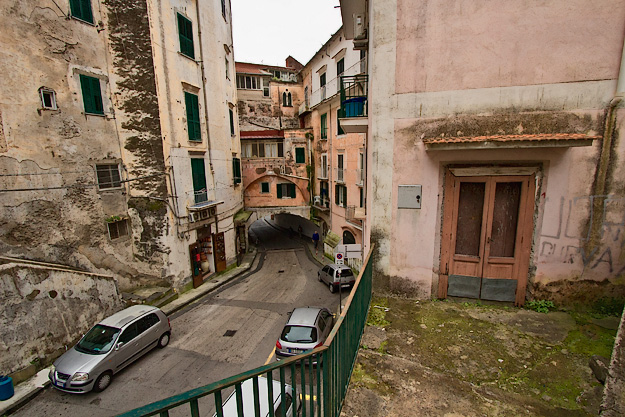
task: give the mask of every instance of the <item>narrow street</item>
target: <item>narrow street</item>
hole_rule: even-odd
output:
[[[221,288],[170,316],[173,334],[170,344],[162,350],[156,349],[115,376],[112,385],[101,393],[89,393],[85,395],[73,395],[60,392],[49,387],[13,415],[19,416],[71,416],[86,415],[93,417],[114,415],[221,379],[275,360],[273,353],[275,342],[292,309],[301,306],[322,306],[336,312],[340,295],[330,293],[326,287],[317,281],[318,264],[312,261],[298,239],[294,239],[259,220],[254,226],[252,234],[259,239],[259,253],[250,271],[238,277]],[[212,398],[206,398],[200,403],[203,410],[211,408]]]

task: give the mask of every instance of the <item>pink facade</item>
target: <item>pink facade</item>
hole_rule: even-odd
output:
[[[368,45],[370,85],[368,123],[367,224],[365,239],[376,244],[375,282],[382,288],[421,297],[464,296],[522,303],[528,298],[546,298],[564,302],[590,301],[605,297],[625,297],[622,281],[625,271],[623,228],[625,224],[625,174],[618,161],[625,157],[625,150],[621,140],[625,78],[622,67],[625,26],[625,4],[606,1],[497,2],[475,1],[412,2],[405,0],[367,2],[340,1],[346,30],[354,30],[344,13],[363,11],[369,32],[355,42]]]

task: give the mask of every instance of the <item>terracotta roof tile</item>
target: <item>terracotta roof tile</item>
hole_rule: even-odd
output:
[[[495,142],[528,142],[551,141],[567,141],[590,140],[598,139],[601,137],[583,134],[571,133],[556,133],[554,134],[534,134],[504,135],[474,136],[452,137],[451,136],[428,138],[423,139],[424,144],[451,144],[472,143]]]

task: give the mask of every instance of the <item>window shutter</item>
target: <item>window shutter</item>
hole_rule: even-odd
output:
[[[103,114],[102,96],[100,89],[99,79],[80,74],[80,78],[81,88],[83,96],[83,101],[85,113],[98,114]]]
[[[305,149],[303,148],[296,148],[296,163],[305,163]]]
[[[180,52],[185,55],[191,58],[195,59],[194,53],[193,34],[191,21],[186,18],[180,14],[178,14],[178,25],[180,45]]]
[[[241,178],[240,159],[238,158],[233,158],[233,168],[234,184],[238,184],[241,183]]]
[[[337,184],[335,184],[335,204],[338,205],[339,205],[339,198],[340,186]]]
[[[92,103],[91,96],[92,98],[91,87],[91,83],[88,76],[80,75],[81,88],[83,97],[83,101],[84,109],[86,113],[92,113],[93,111],[92,107]]]
[[[234,115],[232,109],[229,109],[230,122],[231,136],[234,136],[235,134],[234,119]]]
[[[192,158],[191,162],[193,185],[194,190],[196,193],[202,190],[206,190],[205,166],[204,159],[198,158]]]
[[[289,193],[291,198],[295,198],[296,196],[296,189],[295,184],[289,184]]]
[[[277,184],[277,198],[280,199],[282,198],[282,184]]]
[[[188,134],[189,140],[194,141],[201,141],[201,135],[199,115],[199,109],[198,98],[196,95],[186,92],[185,93],[185,103],[186,109],[188,130]]]
[[[347,207],[347,187],[343,186],[342,185],[343,197],[343,207]]]
[[[94,112],[99,114],[103,114],[103,109],[102,98],[99,79],[95,78],[91,78],[91,88],[94,108]]]

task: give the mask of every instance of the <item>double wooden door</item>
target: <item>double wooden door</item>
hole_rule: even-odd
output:
[[[534,197],[535,184],[534,175],[505,175],[457,176],[449,169],[446,174],[445,204],[441,245],[441,259],[439,285],[439,297],[453,296],[502,301],[514,301],[518,305],[523,305],[525,297],[533,223]]]

